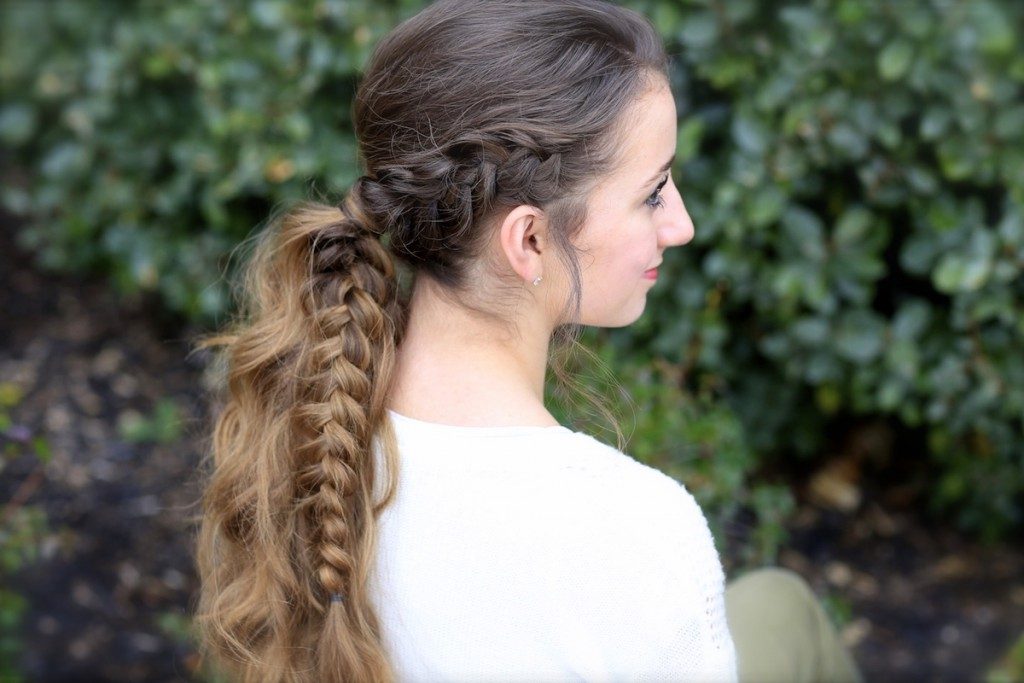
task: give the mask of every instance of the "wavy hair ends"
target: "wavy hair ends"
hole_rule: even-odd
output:
[[[213,429],[212,464],[204,493],[197,556],[201,584],[197,618],[205,657],[235,681],[391,680],[393,674],[380,642],[380,627],[369,596],[376,537],[374,520],[393,496],[397,474],[396,443],[385,408],[394,369],[396,348],[404,322],[392,259],[363,212],[354,191],[340,208],[306,202],[268,225],[247,264],[242,315],[227,332],[201,340],[199,347],[219,347],[226,395]],[[382,458],[377,462],[372,447],[376,436]]]
[[[197,617],[203,651],[214,666],[239,681],[387,681],[395,678],[371,595],[378,515],[392,499],[397,483],[398,453],[387,405],[405,320],[392,256],[457,293],[472,289],[469,273],[487,240],[486,220],[493,209],[529,202],[551,213],[555,245],[575,283],[569,308],[579,307],[579,269],[571,238],[585,218],[587,186],[612,163],[624,112],[643,93],[652,74],[665,73],[666,59],[655,31],[640,15],[601,0],[440,0],[392,31],[377,47],[355,98],[355,124],[365,172],[339,207],[306,202],[271,222],[243,270],[242,311],[236,322],[198,345],[219,348],[225,394],[215,424],[196,555],[201,582]]]

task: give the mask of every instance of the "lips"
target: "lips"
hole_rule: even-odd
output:
[[[644,277],[653,280],[657,278],[657,268],[654,268],[644,272]]]

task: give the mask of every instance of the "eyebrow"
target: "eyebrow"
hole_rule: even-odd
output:
[[[672,166],[676,157],[675,152],[669,159],[648,181],[646,181],[643,186],[645,188],[666,173]]]

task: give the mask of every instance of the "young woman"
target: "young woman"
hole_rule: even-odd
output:
[[[552,351],[574,341],[581,326],[627,326],[640,316],[666,250],[690,241],[694,228],[670,174],[676,142],[676,112],[662,46],[650,25],[635,13],[598,0],[441,0],[399,26],[378,45],[356,95],[355,126],[365,171],[340,206],[305,205],[284,216],[260,244],[247,273],[248,313],[232,331],[205,343],[224,346],[229,393],[214,432],[213,461],[198,548],[202,590],[198,612],[206,651],[231,677],[247,681],[509,680],[735,680],[737,656],[726,620],[722,569],[704,518],[690,494],[675,481],[582,433],[560,426],[544,405],[544,379]],[[411,287],[399,288],[394,258],[412,275]]]

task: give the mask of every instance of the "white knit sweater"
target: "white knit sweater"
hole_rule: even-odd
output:
[[[372,594],[382,620],[384,642],[402,681],[735,681],[735,650],[726,625],[723,598],[723,571],[704,517],[691,495],[673,479],[584,434],[561,427],[455,427],[416,420],[391,412],[401,459],[397,499],[381,515],[376,583]]]

